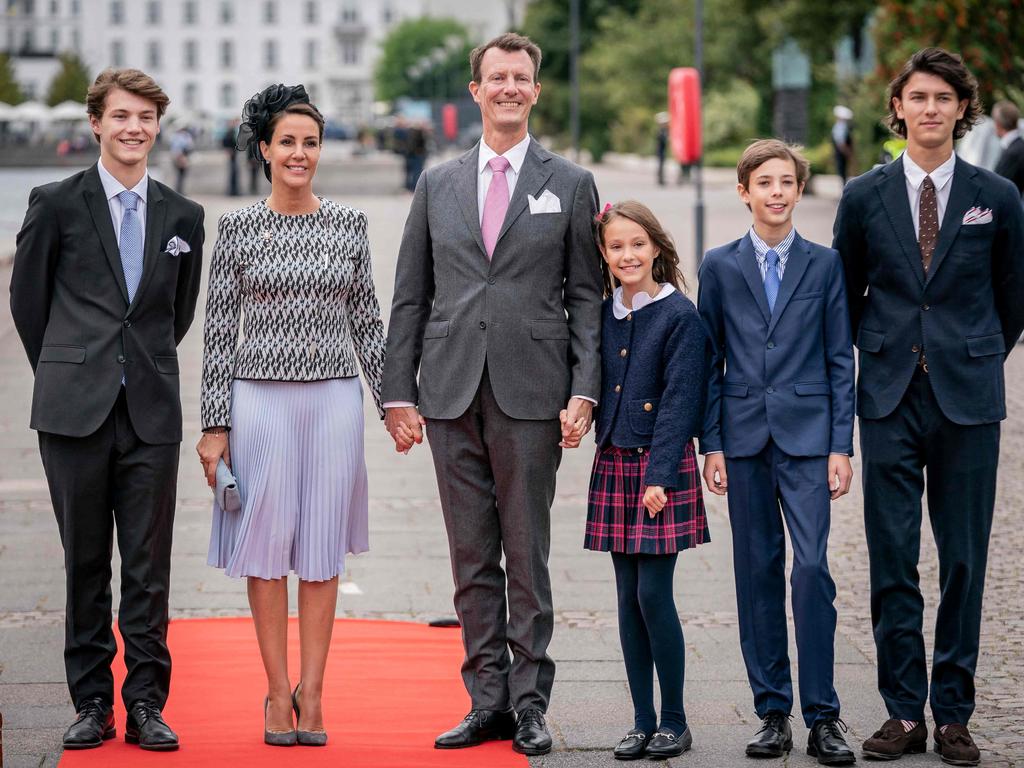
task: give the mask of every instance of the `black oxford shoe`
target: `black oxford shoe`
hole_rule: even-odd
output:
[[[113,707],[100,698],[93,698],[83,702],[77,714],[77,718],[73,724],[69,726],[63,737],[63,747],[70,750],[95,748],[101,746],[104,740],[114,738],[116,734],[113,713]]]
[[[746,755],[750,757],[780,757],[792,750],[792,733],[789,721],[789,716],[779,711],[769,711],[762,719],[762,723],[754,738],[746,745]]]
[[[170,751],[177,750],[179,746],[179,741],[177,736],[166,723],[163,719],[160,709],[152,703],[144,701],[136,701],[129,709],[126,726],[125,741],[131,744],[138,744],[143,750],[156,751]]]
[[[826,718],[816,721],[810,731],[808,739],[807,754],[816,758],[821,765],[850,765],[856,761],[855,755],[846,742],[843,734],[847,729],[845,724],[842,720],[835,718]]]
[[[538,708],[527,708],[518,714],[515,732],[513,739],[513,750],[523,755],[542,755],[550,752],[552,745],[552,740],[545,723],[543,714]]]
[[[639,759],[645,756],[645,750],[650,738],[650,735],[639,729],[635,729],[628,732],[613,751],[613,756],[619,760],[630,760]]]
[[[679,736],[668,730],[658,730],[651,738],[646,749],[646,756],[654,761],[678,756],[692,747],[692,735],[688,726]]]
[[[507,740],[513,737],[516,723],[512,710],[501,711],[477,709],[472,709],[460,724],[435,738],[435,749],[456,749],[476,746],[490,740]]]

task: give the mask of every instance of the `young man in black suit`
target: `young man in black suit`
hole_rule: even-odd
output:
[[[902,158],[861,176],[846,186],[836,219],[834,245],[844,260],[853,333],[860,352],[857,403],[860,426],[866,533],[870,560],[872,619],[878,657],[878,681],[890,719],[862,746],[865,756],[889,760],[928,748],[923,708],[930,695],[922,626],[923,600],[918,584],[922,494],[927,492],[929,514],[939,556],[941,596],[937,614],[930,697],[936,747],[947,764],[975,765],[980,755],[966,726],[974,710],[974,676],[978,655],[983,588],[995,495],[1001,419],[1006,417],[1003,363],[1024,326],[1024,216],[1018,192],[1008,181],[955,157],[953,141],[968,132],[980,113],[976,81],[957,55],[931,47],[916,53],[890,85],[890,127],[908,141]]]
[[[30,427],[38,431],[40,450],[64,550],[67,588],[65,659],[69,690],[79,716],[63,736],[65,749],[95,748],[114,735],[112,662],[116,649],[111,623],[111,553],[115,526],[122,563],[119,617],[127,674],[121,694],[128,711],[126,740],[149,750],[176,750],[179,740],[160,715],[168,695],[171,667],[167,643],[169,573],[179,448],[182,432],[176,347],[191,324],[200,285],[204,209],[148,177],[147,160],[169,99],[150,77],[135,69],[105,70],[87,92],[89,121],[101,148],[98,164],[65,180],[31,190],[26,218],[18,237],[11,287],[11,311],[35,375]]]

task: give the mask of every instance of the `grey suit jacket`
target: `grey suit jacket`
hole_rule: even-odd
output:
[[[599,253],[593,234],[598,197],[591,173],[548,151],[532,138],[492,258],[489,262],[482,242],[477,197],[479,145],[460,157],[425,171],[417,185],[399,253],[382,388],[382,400],[417,402],[423,416],[436,419],[458,418],[468,408],[480,383],[485,363],[497,402],[504,413],[515,419],[555,419],[571,395],[599,396],[600,372],[599,347],[602,288]],[[547,189],[560,200],[561,213],[530,213],[527,195],[538,197]]]

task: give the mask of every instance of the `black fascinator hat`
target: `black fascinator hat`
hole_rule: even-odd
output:
[[[236,142],[236,148],[262,163],[265,176],[270,180],[270,168],[259,148],[259,143],[263,141],[270,142],[272,132],[271,125],[274,116],[286,110],[289,106],[302,103],[309,106],[320,115],[311,102],[303,85],[289,86],[282,84],[274,84],[253,95],[244,105]]]

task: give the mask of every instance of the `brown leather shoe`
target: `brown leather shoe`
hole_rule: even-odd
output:
[[[905,754],[924,753],[927,748],[927,729],[921,721],[910,731],[906,732],[900,720],[889,719],[868,739],[863,743],[862,753],[865,758],[881,760],[895,760]]]
[[[974,742],[966,726],[957,723],[947,725],[944,732],[937,726],[934,732],[934,750],[940,755],[943,762],[954,766],[977,766],[980,761],[980,751]]]

